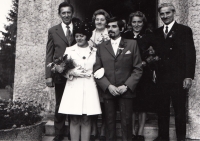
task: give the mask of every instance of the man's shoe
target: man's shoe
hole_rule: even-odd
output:
[[[60,135],[56,135],[53,140],[54,141],[62,141],[64,138],[64,136]]]
[[[137,135],[137,141],[145,141],[145,140],[144,136],[140,135]]]
[[[169,141],[169,138],[165,138],[158,136],[157,138],[152,141]]]

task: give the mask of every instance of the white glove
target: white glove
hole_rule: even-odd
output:
[[[75,68],[70,71],[69,74],[70,75],[77,77],[90,77],[91,75],[85,72],[84,71],[81,67],[82,66],[79,66]]]
[[[104,68],[102,68],[98,69],[94,74],[94,77],[97,79],[101,79],[104,75],[105,71]]]

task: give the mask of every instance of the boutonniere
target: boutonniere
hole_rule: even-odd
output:
[[[94,53],[95,51],[95,49],[91,46],[89,46],[90,50],[89,54],[91,55],[93,51]]]
[[[124,48],[125,47],[118,47],[119,55],[123,52]]]
[[[138,35],[138,38],[142,38],[142,35]]]
[[[173,30],[169,36],[169,38],[173,38],[175,36],[175,32]]]

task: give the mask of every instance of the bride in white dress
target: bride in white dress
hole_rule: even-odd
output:
[[[96,48],[94,48],[87,43],[93,33],[87,23],[83,23],[79,25],[78,30],[74,33],[77,44],[71,47],[66,48],[65,54],[67,54],[69,58],[73,60],[76,67],[70,71],[65,75],[68,79],[65,88],[59,109],[59,113],[71,115],[70,116],[71,121],[70,126],[70,133],[72,141],[78,140],[81,133],[81,141],[89,141],[90,134],[91,130],[91,115],[96,115],[101,114],[100,102],[95,81],[93,75],[93,66],[96,60]]]

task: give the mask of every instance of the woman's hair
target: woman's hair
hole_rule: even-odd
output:
[[[82,34],[86,36],[86,39],[88,42],[92,35],[92,25],[90,23],[83,21],[78,23],[77,23],[73,33],[75,38],[75,34],[80,33],[78,34]]]
[[[130,14],[129,17],[128,25],[131,25],[133,17],[141,17],[144,24],[145,26],[147,22],[146,16],[142,13],[143,12],[137,11],[135,12]]]
[[[169,7],[173,12],[175,12],[175,8],[173,4],[169,3],[163,3],[161,4],[160,4],[158,8],[158,12],[160,13],[161,8],[165,7]]]
[[[101,15],[105,16],[106,22],[107,22],[110,17],[110,16],[105,10],[101,9],[97,10],[96,10],[93,15],[92,20],[93,24],[94,23],[97,15]]]

